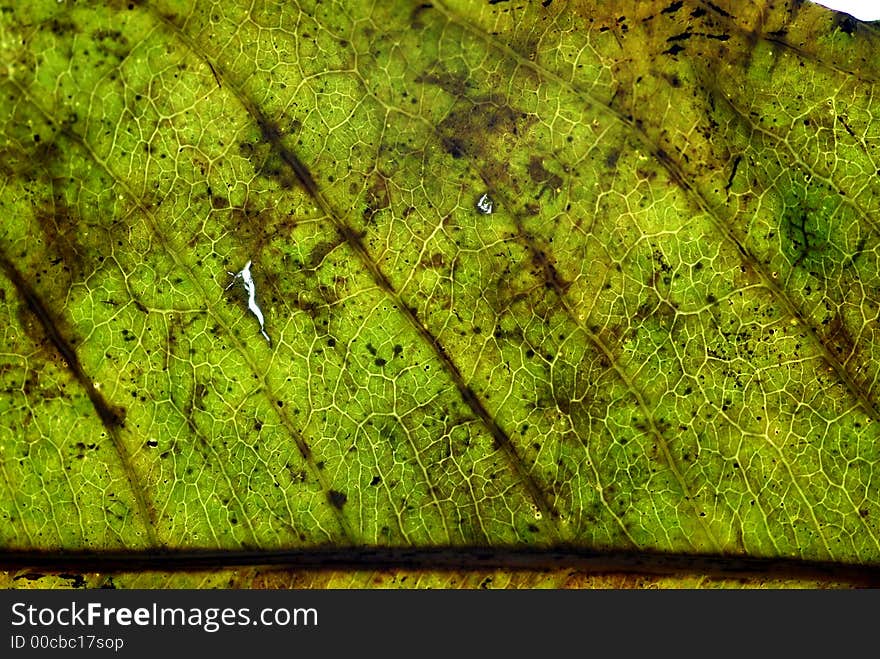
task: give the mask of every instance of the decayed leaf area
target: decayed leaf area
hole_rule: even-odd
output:
[[[879,428],[880,142],[877,28],[802,2],[574,2],[554,1],[70,3],[43,0],[0,7],[0,169],[2,344],[0,348],[0,543],[8,556],[66,556],[65,552],[260,551],[347,548],[537,548],[805,561],[875,570],[880,558]],[[387,585],[401,578],[356,570],[309,576],[243,571],[177,578],[249,585]],[[546,578],[490,567],[478,576],[507,585],[591,585],[590,578],[563,571]],[[477,585],[477,575],[415,572],[432,585]],[[168,584],[146,573],[118,577],[119,582]],[[22,586],[28,574],[12,571],[6,583]],[[74,584],[98,585],[89,571]]]

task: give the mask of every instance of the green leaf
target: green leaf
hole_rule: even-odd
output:
[[[754,558],[875,566],[880,560],[878,472],[880,457],[880,295],[878,41],[876,27],[803,3],[541,2],[70,3],[45,0],[4,6],[0,15],[0,256],[3,339],[0,355],[0,546],[11,556],[107,551],[148,557],[158,550],[284,551],[388,547],[588,551]]]

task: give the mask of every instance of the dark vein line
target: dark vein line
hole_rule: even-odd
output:
[[[180,251],[169,240],[163,231],[161,226],[145,203],[109,165],[89,145],[82,136],[65,127],[58,132],[81,146],[91,158],[123,190],[130,201],[141,213],[147,226],[158,242],[176,265],[186,273],[191,283],[198,291],[204,300],[210,299],[200,281],[190,267],[180,256]],[[285,410],[276,406],[277,397],[273,395],[264,373],[253,361],[250,354],[244,347],[222,317],[212,314],[210,305],[204,310],[210,314],[224,330],[238,353],[242,355],[253,373],[261,384],[261,391],[269,400],[273,409],[292,438],[299,452],[319,484],[328,502],[332,502],[331,489],[323,472],[318,468],[310,448]],[[345,538],[354,543],[354,536],[341,510],[332,505],[330,507]],[[49,112],[42,107],[25,88],[13,81],[23,97],[29,100],[32,105],[50,121],[55,121]]]
[[[231,83],[219,65],[217,75],[227,81],[227,87],[232,90],[242,105],[259,127],[263,139],[292,171],[303,188],[332,222],[336,229],[356,255],[378,287],[386,294],[423,340],[433,351],[451,378],[461,398],[491,434],[495,448],[501,450],[516,475],[526,487],[533,502],[545,517],[557,521],[558,514],[527,468],[508,435],[495,420],[472,389],[467,385],[460,370],[439,340],[418,317],[415,310],[403,300],[368,252],[359,233],[344,221],[343,215],[334,208],[320,190],[308,168],[291,149],[284,145],[280,129],[265,114],[238,84]],[[157,17],[194,53],[203,58],[202,52],[181,29],[168,18],[162,15]],[[554,525],[547,525],[554,536],[558,535]]]
[[[870,228],[876,235],[880,236],[880,224],[866,212],[846,194],[837,187],[832,178],[821,173],[813,166],[804,160],[799,152],[792,147],[784,138],[779,136],[772,130],[750,120],[746,112],[735,103],[732,98],[723,92],[712,79],[708,78],[702,82],[712,95],[723,102],[731,111],[752,133],[756,133],[765,137],[788,151],[793,161],[811,175],[814,180],[822,182],[839,195],[842,203],[852,209]],[[854,133],[842,116],[837,115],[836,119],[842,123],[847,131],[861,147],[867,156],[871,158],[870,150]],[[786,169],[786,165],[777,153],[776,158],[782,168]]]
[[[568,301],[567,291],[568,285],[560,279],[546,251],[539,248],[534,239],[526,230],[519,213],[511,213],[518,233],[518,237],[531,253],[534,261],[543,270],[546,283],[555,293],[557,299],[568,317],[586,336],[595,349],[599,351],[608,362],[620,381],[635,399],[639,408],[645,416],[651,433],[658,442],[665,461],[681,487],[686,500],[694,507],[696,499],[688,487],[687,482],[671,453],[668,442],[654,419],[654,415],[642,392],[618,361],[613,352],[599,336],[580,321]],[[708,539],[714,548],[720,549],[720,544],[709,526],[701,516],[695,514],[695,519],[700,523]],[[687,540],[693,545],[693,539],[688,536]]]
[[[740,165],[742,161],[742,155],[738,154],[735,158],[733,163],[732,168],[727,181],[724,189],[728,196],[737,172]]]
[[[465,380],[459,368],[439,340],[418,317],[414,308],[406,303],[372,258],[363,243],[361,236],[353,228],[346,224],[319,191],[311,175],[295,154],[284,146],[279,139],[272,145],[283,159],[296,173],[303,186],[333,222],[336,228],[370,273],[373,280],[386,295],[394,302],[394,306],[402,313],[421,337],[432,349],[452,379],[462,399],[490,432],[496,449],[500,449],[506,456],[516,475],[527,488],[531,497],[541,512],[552,520],[558,519],[558,514],[528,470],[509,436],[500,426]],[[266,120],[263,116],[261,124]]]
[[[562,412],[567,419],[572,433],[584,449],[585,455],[593,473],[596,483],[599,487],[598,496],[608,513],[619,527],[633,548],[637,548],[639,544],[633,537],[620,515],[616,512],[608,501],[607,488],[603,483],[603,479],[597,467],[597,461],[591,453],[591,442],[578,431],[579,425],[576,421],[574,411]],[[540,352],[541,346],[536,345],[527,339],[523,339],[523,346],[534,351],[536,354]],[[616,440],[607,425],[603,424],[604,429],[611,442],[615,442]],[[692,539],[688,537],[687,541],[695,548]],[[583,509],[575,512],[583,514]],[[575,322],[576,328],[581,329],[579,325]]]
[[[712,2],[708,0],[704,0],[703,4],[704,4],[713,10],[717,13],[727,18],[732,18],[731,14]]]
[[[546,286],[553,290],[565,313],[574,324],[587,338],[593,348],[601,353],[626,389],[635,399],[636,403],[648,422],[650,432],[658,442],[665,461],[682,490],[685,497],[696,513],[696,499],[688,486],[685,478],[671,452],[668,442],[659,427],[641,389],[635,383],[618,361],[604,340],[578,319],[578,315],[568,302],[567,291],[570,285],[560,278],[546,250],[540,248],[525,227],[521,213],[510,210],[509,215],[513,219],[517,232],[517,237],[530,253],[533,261],[543,272]],[[502,191],[495,181],[475,165],[469,165],[509,210],[515,208],[515,204]],[[720,549],[721,545],[708,524],[700,515],[694,515],[713,548]],[[606,506],[627,537],[631,539],[628,529],[605,501],[604,492],[601,497]],[[434,125],[422,120],[442,144],[447,140]],[[469,161],[473,162],[478,159],[467,153],[463,144],[457,145],[459,155],[470,155]],[[687,541],[696,547],[691,537],[687,537]],[[459,95],[460,100],[467,98]]]
[[[837,116],[838,119],[842,124],[851,137],[858,141],[858,139],[856,135],[852,129],[846,121],[843,116]]]
[[[566,283],[561,281],[545,250],[540,250],[534,239],[526,230],[519,214],[512,213],[520,239],[531,252],[534,260],[544,271],[545,280],[554,292],[560,304],[570,319],[587,337],[590,342],[605,358],[624,386],[635,399],[647,422],[651,433],[657,440],[664,459],[676,480],[682,488],[685,499],[696,512],[696,499],[672,454],[667,440],[658,426],[653,413],[641,389],[636,384],[628,372],[620,365],[619,361],[604,340],[578,319],[568,300]],[[719,549],[721,545],[704,518],[696,514],[695,518],[700,524],[709,541],[714,548]],[[693,545],[693,539],[688,536],[687,540]]]
[[[820,337],[817,330],[807,320],[785,290],[764,270],[760,263],[734,234],[732,230],[711,207],[701,192],[687,181],[679,165],[662,149],[651,146],[654,155],[664,166],[671,177],[683,191],[709,218],[716,230],[737,248],[746,263],[752,266],[761,279],[763,284],[779,302],[786,313],[796,320],[799,326],[805,329],[822,355],[823,359],[835,372],[850,394],[861,408],[874,420],[880,420],[880,410],[863,390],[855,385],[846,368],[833,353],[831,349]],[[869,534],[873,532],[864,517],[859,514],[858,518]],[[828,546],[820,525],[815,521],[820,538]],[[877,537],[872,535],[872,539],[877,543]],[[811,506],[810,513],[815,515]]]
[[[824,68],[835,72],[844,74],[858,81],[872,84],[876,84],[879,80],[875,77],[865,74],[864,72],[847,69],[827,61],[817,55],[806,50],[781,38],[762,35],[758,35],[759,38],[766,42],[783,48],[794,53],[801,58],[814,63]],[[735,29],[741,32],[745,32],[741,26],[735,24]]]
[[[339,547],[304,550],[254,551],[188,550],[124,552],[0,552],[0,566],[5,570],[118,573],[142,571],[181,572],[249,567],[259,567],[320,572],[336,570],[412,570],[446,572],[469,572],[494,570],[543,572],[562,569],[582,571],[591,574],[628,573],[673,576],[699,575],[722,579],[786,579],[844,583],[864,587],[880,587],[880,563],[867,564],[787,558],[754,557],[734,555],[667,553],[648,551],[600,551],[564,545],[546,548],[447,546],[426,548],[362,547]]]
[[[210,451],[216,461],[220,464],[224,461],[211,441],[201,431],[197,426],[190,399],[190,409],[180,410],[173,400],[171,405],[184,419],[190,431],[200,444]],[[255,530],[246,505],[242,500],[226,469],[220,470],[229,490],[231,498],[237,506],[255,546],[259,546],[259,539]],[[239,541],[242,547],[247,546],[247,541]],[[193,375],[194,386],[198,386],[194,373]]]
[[[155,546],[159,546],[154,530],[154,511],[148,504],[137,475],[131,461],[131,457],[120,435],[120,429],[124,427],[123,413],[107,402],[84,371],[75,349],[63,335],[53,315],[39,295],[29,284],[21,273],[2,250],[0,250],[0,266],[28,308],[37,319],[46,335],[62,357],[68,369],[87,395],[94,409],[111,440],[124,471],[134,498],[137,511],[151,544]]]
[[[748,41],[753,43],[760,40],[773,45],[779,46],[796,54],[803,59],[810,61],[826,69],[841,73],[862,82],[877,83],[878,79],[861,71],[848,69],[828,61],[818,55],[790,42],[783,38],[785,33],[772,32],[766,33],[753,29],[748,29],[736,21],[730,14],[727,22],[731,32],[735,32]],[[873,25],[862,21],[858,21],[859,26],[876,38],[877,34]],[[797,17],[791,15],[786,24],[786,33],[789,24]],[[793,4],[796,12],[800,10],[800,1]]]
[[[757,271],[763,275],[764,284],[776,293],[788,312],[805,328],[818,346],[824,359],[835,371],[851,395],[855,397],[863,409],[872,419],[880,421],[880,406],[872,399],[871,395],[858,386],[852,378],[847,367],[848,358],[843,363],[833,349],[820,334],[817,328],[810,324],[801,311],[799,306],[775,280],[767,276],[760,263],[745,247],[740,247]],[[719,91],[716,95],[723,100],[732,111],[743,120],[750,129],[780,143],[786,143],[772,133],[753,125],[733,102]],[[880,226],[850,201],[846,195],[840,195],[843,203],[854,209],[865,221],[874,234],[880,236]],[[811,167],[801,160],[793,150],[791,152],[796,161],[817,180],[824,182],[833,188],[829,179],[815,173]],[[715,214],[710,212],[714,224],[721,226],[720,221],[716,221]],[[739,244],[738,239],[731,233],[731,239]],[[702,196],[699,192],[694,191],[694,195]]]
[[[457,19],[459,18],[439,1],[437,5],[448,20],[481,37],[487,43],[516,60],[518,64],[558,84],[580,96],[589,104],[629,129],[666,171],[672,180],[699,209],[705,213],[715,228],[740,254],[744,262],[752,266],[761,279],[762,283],[790,316],[796,320],[800,326],[805,328],[827,363],[831,366],[840,380],[862,409],[874,420],[880,420],[880,409],[851,379],[848,372],[821,338],[816,330],[805,318],[795,303],[773,278],[766,271],[723,221],[700,191],[689,183],[680,165],[672,159],[668,153],[651,139],[642,127],[642,122],[622,113],[612,105],[594,97],[590,92],[569,81],[518,53],[495,37]],[[867,527],[866,521],[860,517],[863,524]]]
[[[213,65],[210,61],[207,61],[209,67],[218,85],[218,88],[222,88],[222,84],[221,80],[216,71]]]
[[[517,237],[530,253],[533,261],[543,272],[546,286],[553,290],[565,313],[574,324],[587,338],[594,348],[603,355],[625,388],[635,399],[646,419],[651,433],[659,443],[664,459],[681,487],[686,499],[694,508],[696,499],[690,491],[686,481],[671,453],[668,442],[658,426],[641,390],[619,363],[612,351],[600,337],[581,322],[568,301],[567,292],[569,285],[560,278],[546,250],[541,249],[525,228],[521,214],[510,210],[509,214],[513,220],[517,231]],[[468,165],[509,209],[515,208],[515,204],[503,192],[493,179],[475,165]],[[709,526],[703,518],[696,514],[695,518],[699,522],[712,546],[720,550],[720,544]],[[629,531],[619,517],[607,503],[603,491],[601,499],[627,537],[632,541]],[[445,140],[436,127],[423,120],[441,143]],[[460,155],[472,155],[460,144],[457,148]],[[696,548],[692,538],[687,537],[688,542]],[[473,162],[478,159],[471,156],[468,162]]]
[[[699,209],[705,213],[721,236],[737,249],[744,261],[755,269],[763,284],[779,302],[787,313],[805,328],[849,392],[873,419],[880,421],[880,409],[857,388],[845,369],[822,341],[814,327],[809,324],[789,296],[761,265],[732,232],[702,193],[688,182],[681,168],[662,147],[658,146],[647,134],[638,121],[595,97],[588,91],[523,56],[496,38],[462,21],[439,2],[435,5],[441,8],[447,19],[478,35],[498,50],[515,59],[519,65],[553,81],[581,97],[588,103],[627,128],[663,167],[672,180]]]

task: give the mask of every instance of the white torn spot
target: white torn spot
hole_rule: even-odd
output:
[[[248,297],[248,308],[256,317],[260,325],[260,331],[271,347],[271,340],[264,328],[264,315],[256,302],[255,289],[255,285],[250,270],[252,262],[249,260],[241,271],[237,273],[229,272],[227,273],[234,276],[233,281],[227,286],[226,290],[233,286],[238,277],[242,279],[243,285]]]
[[[477,200],[477,209],[481,211],[484,214],[491,214],[493,211],[493,202],[486,192]]]

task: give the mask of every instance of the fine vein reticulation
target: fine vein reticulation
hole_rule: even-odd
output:
[[[465,557],[478,550],[631,556],[770,561],[767,565],[873,566],[880,560],[877,489],[880,274],[877,29],[803,3],[631,2],[493,3],[447,0],[433,3],[85,3],[35,2],[3,12],[0,135],[4,340],[0,355],[3,548],[17,559],[70,550],[142,557],[154,549],[315,556],[326,550],[414,549]],[[230,304],[229,275],[244,284],[247,302]]]

